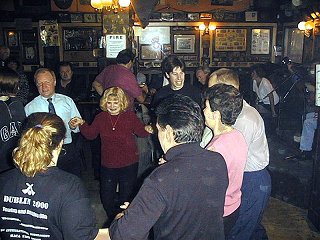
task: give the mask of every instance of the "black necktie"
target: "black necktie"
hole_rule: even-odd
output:
[[[47,100],[49,104],[48,109],[50,114],[51,113],[56,114],[54,106],[52,102],[52,98],[48,98]]]

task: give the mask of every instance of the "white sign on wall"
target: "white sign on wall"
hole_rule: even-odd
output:
[[[116,58],[119,52],[122,50],[126,49],[126,35],[124,34],[108,34],[110,35],[106,35],[106,57],[109,58]]]

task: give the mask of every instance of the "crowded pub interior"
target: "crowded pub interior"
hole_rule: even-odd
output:
[[[317,129],[320,100],[320,0],[0,0],[0,239],[169,239],[224,239],[243,240],[320,239],[320,135]]]

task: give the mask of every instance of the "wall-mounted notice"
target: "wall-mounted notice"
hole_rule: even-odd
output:
[[[252,33],[251,50],[251,54],[269,54],[270,44],[270,30],[268,29],[252,29]]]
[[[118,54],[121,50],[126,49],[126,35],[112,34],[108,35],[107,33],[106,38],[106,57],[109,58],[116,58]]]

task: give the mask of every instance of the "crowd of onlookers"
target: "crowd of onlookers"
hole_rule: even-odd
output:
[[[136,57],[130,49],[120,50],[115,64],[107,66],[93,81],[92,86],[99,96],[99,109],[92,120],[81,116],[76,103],[87,96],[85,87],[74,76],[72,64],[68,62],[60,62],[57,75],[49,68],[38,68],[33,76],[38,95],[32,99],[28,98],[29,84],[20,68],[19,62],[11,59],[9,49],[4,46],[0,48],[0,57],[3,61],[0,73],[1,138],[0,186],[0,239],[23,238],[56,239],[268,239],[261,222],[271,191],[271,180],[267,168],[270,160],[267,136],[275,132],[274,120],[278,117],[281,100],[279,84],[266,74],[266,65],[256,64],[251,69],[252,91],[256,96],[254,103],[246,101],[245,92],[241,90],[241,79],[235,70],[223,68],[212,71],[207,65],[196,69],[195,74],[198,81],[193,84],[187,83],[185,75],[186,69],[185,62],[176,55],[169,55],[161,63],[162,74],[148,83],[141,73],[136,76],[132,70]],[[87,191],[81,180],[81,146],[77,144],[79,137],[99,146],[97,173],[100,183],[100,198],[108,218],[102,229],[97,228]],[[293,69],[289,60],[284,65],[291,71],[290,80],[293,86],[302,84],[301,75]],[[300,147],[302,151],[311,151],[310,143],[302,136]],[[302,83],[311,93],[312,83]],[[302,135],[308,130],[304,125]],[[146,98],[152,99],[146,104]]]

